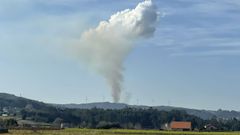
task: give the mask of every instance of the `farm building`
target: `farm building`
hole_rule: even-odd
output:
[[[62,129],[71,127],[70,126],[70,124],[68,123],[61,123],[60,128]]]
[[[184,122],[180,121],[182,122],[178,121],[172,121],[170,124],[170,128],[171,130],[184,131],[191,131],[192,129],[192,128],[191,125],[192,127],[191,122]]]
[[[204,130],[209,131],[217,131],[217,127],[216,127],[211,124],[208,124],[204,126]]]
[[[0,125],[0,134],[3,133],[8,133],[8,129],[4,128],[3,129]]]

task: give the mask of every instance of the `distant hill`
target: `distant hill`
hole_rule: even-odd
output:
[[[130,105],[122,103],[99,102],[97,103],[77,104],[49,104],[21,97],[6,93],[0,93],[0,108],[7,107],[25,109],[30,109],[39,111],[43,112],[46,111],[53,110],[56,108],[78,109],[90,109],[94,108],[109,109],[115,109],[134,108],[138,108],[147,109],[151,107],[152,108],[165,111],[178,110],[182,110],[187,112],[188,114],[197,116],[203,119],[210,119],[214,117],[220,118],[223,119],[228,119],[235,118],[240,119],[240,112],[236,111],[220,110],[215,111],[207,110],[202,110],[185,108],[168,106],[150,106]]]
[[[24,108],[28,106],[29,105],[30,105],[36,109],[42,109],[47,107],[51,107],[50,106],[42,102],[37,102],[39,101],[32,100],[25,98],[16,96],[11,94],[5,93],[0,93],[0,105],[1,109],[3,107],[11,107]]]
[[[19,111],[25,109],[32,111],[39,111],[44,112],[42,111],[47,111],[57,108],[53,106],[45,103],[34,100],[29,99],[21,97],[16,96],[11,94],[5,93],[0,93],[0,113],[3,112],[3,108],[8,108],[6,109],[10,112],[18,110]]]
[[[130,105],[122,103],[118,103],[102,102],[98,102],[96,103],[78,104],[54,104],[54,106],[59,107],[74,109],[90,109],[94,108],[107,109],[115,109],[134,108],[140,108],[144,109],[153,108],[159,110],[165,111],[180,110],[186,111],[188,114],[197,116],[203,119],[210,119],[214,117],[216,117],[222,119],[226,119],[224,120],[235,118],[240,119],[240,112],[236,111],[220,110],[215,111],[209,110],[203,110],[184,108],[180,107],[164,106],[152,106],[134,105]]]
[[[94,108],[107,109],[122,109],[128,107],[129,107],[129,105],[122,103],[118,103],[102,102],[97,102],[99,103],[95,103],[79,104],[52,104],[53,106],[66,108],[73,109],[90,109]]]

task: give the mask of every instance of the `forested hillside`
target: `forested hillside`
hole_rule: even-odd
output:
[[[133,107],[127,106],[123,108],[113,109],[103,109],[94,107],[90,109],[72,109],[60,106],[55,106],[32,100],[3,93],[0,96],[0,104],[1,114],[10,116],[11,120],[8,121],[4,120],[0,121],[0,125],[11,126],[18,126],[19,121],[29,121],[36,122],[47,123],[51,125],[59,125],[62,123],[67,123],[70,127],[91,128],[118,128],[141,129],[161,129],[162,126],[173,121],[187,121],[192,122],[192,128],[199,130],[205,130],[203,126],[208,125],[214,126],[214,130],[221,131],[235,131],[240,130],[240,122],[237,118],[225,119],[220,119],[215,116],[209,120],[205,120],[199,117],[192,115],[188,114],[185,110],[176,110],[172,109],[168,110],[160,110],[156,108],[150,107]],[[11,119],[15,119],[15,122]]]

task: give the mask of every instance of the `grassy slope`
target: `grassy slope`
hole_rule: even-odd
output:
[[[240,135],[240,132],[178,132],[166,131],[148,130],[103,130],[85,129],[67,129],[65,130],[59,130],[53,131],[55,130],[37,131],[30,131],[18,130],[20,131],[14,130],[10,130],[10,133],[5,135]]]

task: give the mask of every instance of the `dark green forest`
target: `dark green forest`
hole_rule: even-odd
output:
[[[21,115],[25,118],[22,119],[30,118],[34,121],[51,123],[55,124],[62,123],[69,123],[72,127],[87,128],[117,128],[140,129],[161,129],[161,126],[172,121],[187,121],[192,122],[192,128],[196,130],[201,130],[205,131],[204,126],[210,124],[216,128],[210,130],[219,131],[240,131],[240,121],[234,118],[229,120],[225,120],[214,118],[208,120],[204,120],[198,117],[188,114],[184,111],[175,110],[169,111],[160,111],[152,108],[148,109],[138,109],[128,108],[117,110],[108,110],[93,108],[95,109],[64,109],[56,108],[51,110],[39,111],[30,111],[25,109],[21,111]]]

